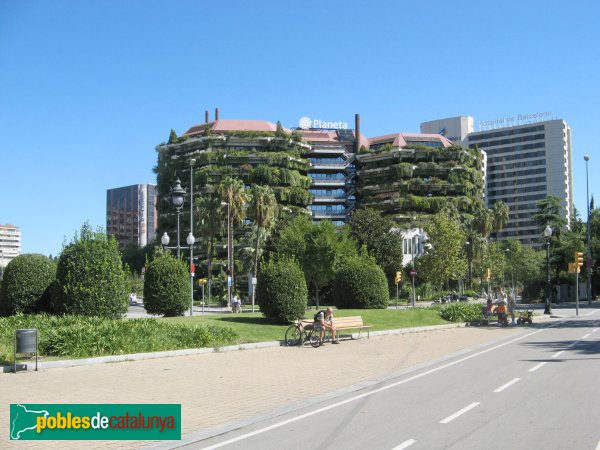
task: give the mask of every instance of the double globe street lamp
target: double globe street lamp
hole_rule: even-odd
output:
[[[186,239],[188,246],[181,246],[180,241],[180,218],[186,194],[186,190],[181,187],[181,183],[178,178],[174,187],[170,191],[171,202],[176,209],[177,213],[177,237],[176,246],[169,247],[170,239],[166,231],[161,238],[161,243],[164,249],[177,249],[177,258],[180,259],[181,249],[189,249],[190,253],[190,316],[193,316],[193,283],[194,277],[193,254],[193,245],[195,242],[195,238],[191,230]]]

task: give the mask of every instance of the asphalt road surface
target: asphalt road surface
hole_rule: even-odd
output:
[[[568,318],[537,329],[527,329],[517,336],[402,375],[373,386],[208,439],[190,444],[185,448],[270,449],[445,449],[600,449],[600,310],[588,311],[576,318]],[[315,368],[315,379],[306,382],[318,382],[318,376],[328,376],[324,368]]]

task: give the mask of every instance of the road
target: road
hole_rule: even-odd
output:
[[[600,449],[600,310],[591,310],[576,318],[568,318],[539,329],[529,329],[506,340],[400,376],[362,390],[242,428],[213,438],[190,444],[185,448],[270,449],[293,449],[305,447],[323,449],[480,449]],[[318,383],[318,377],[328,375],[322,368],[316,368],[315,379],[306,381]]]

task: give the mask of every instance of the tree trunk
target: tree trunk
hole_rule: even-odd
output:
[[[258,271],[258,264],[259,256],[258,258],[259,252],[259,229],[257,225],[256,234],[255,249],[254,266],[253,273],[256,278]]]
[[[207,267],[208,272],[207,276],[208,282],[208,304],[211,300],[212,290],[212,268],[213,246],[213,236],[211,233],[208,243],[207,256],[208,260]]]
[[[319,295],[319,287],[318,283],[314,282],[313,282],[315,289],[315,294],[316,310],[318,310],[320,306]]]

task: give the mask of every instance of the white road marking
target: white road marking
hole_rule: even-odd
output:
[[[492,392],[499,393],[503,391],[517,382],[520,381],[520,378],[514,378],[514,379],[510,381],[502,386]]]
[[[586,314],[586,316],[589,316],[594,314],[599,310],[594,310]]]
[[[529,368],[529,372],[533,372],[535,371],[546,364],[548,363],[546,362],[542,362],[538,364],[537,365],[530,369]]]
[[[392,450],[403,450],[407,448],[416,442],[416,440],[414,439],[410,439],[393,448]]]
[[[210,450],[222,447],[263,433],[286,425],[349,403],[387,390],[453,366],[481,355],[490,352],[541,332],[557,325],[553,324],[548,327],[524,335],[457,360],[448,363],[413,376],[349,398],[309,412],[291,418],[271,425],[230,439],[204,448],[201,450]]]
[[[585,339],[590,336],[591,333],[589,333],[585,335],[581,338],[584,339]]]
[[[598,331],[599,328],[594,328],[596,329],[592,330],[592,333],[596,333],[594,332]]]
[[[481,403],[479,402],[474,402],[462,409],[451,415],[440,421],[440,423],[445,424],[449,423],[450,422],[460,416],[479,405]]]
[[[599,441],[595,449],[596,450],[600,450],[600,441]]]
[[[556,358],[564,352],[566,350],[562,350],[558,352],[552,356],[552,358]]]

